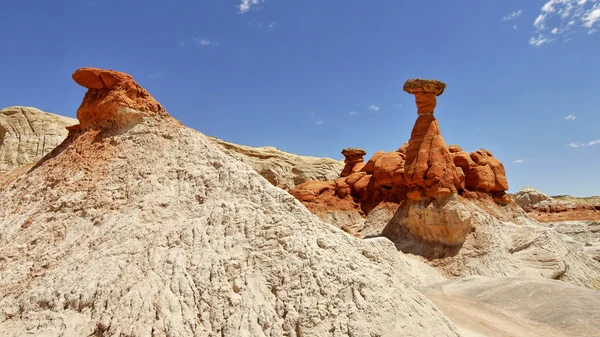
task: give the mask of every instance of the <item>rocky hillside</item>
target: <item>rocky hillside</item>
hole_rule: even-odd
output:
[[[89,89],[77,114],[80,124],[69,128],[69,138],[33,168],[0,186],[0,325],[0,335],[132,336],[458,336],[456,328],[432,303],[412,287],[417,281],[407,259],[398,255],[386,239],[361,241],[321,222],[286,192],[271,185],[247,165],[224,153],[212,140],[174,120],[151,95],[123,73],[86,68],[74,73],[73,80]]]
[[[4,171],[8,171],[17,167],[37,161],[50,152],[66,138],[68,132],[65,127],[77,124],[78,120],[49,113],[30,107],[9,107],[4,109],[0,110],[0,172]]]
[[[65,139],[68,133],[65,127],[79,124],[78,120],[45,112],[29,107],[10,107],[0,110],[0,172],[8,171],[21,166],[34,163],[50,152]],[[214,137],[208,137],[222,146],[225,152],[252,167],[275,186],[288,190],[304,182],[314,180],[331,180],[338,176],[344,166],[344,162],[331,159],[297,155],[285,152],[272,147],[263,147],[255,148],[227,142]]]
[[[499,167],[483,149],[469,165],[464,181],[458,169],[448,172],[457,156],[456,148],[445,146],[434,119],[427,117],[429,135],[414,143],[427,158],[443,158],[442,172],[420,182],[420,173],[439,167],[439,160],[426,160],[429,169],[409,169],[414,161],[404,165],[413,180],[404,193],[389,192],[389,172],[400,172],[389,160],[371,166],[356,148],[345,151],[346,165],[327,200],[330,202],[328,210],[336,213],[335,207],[352,207],[354,212],[364,212],[354,234],[367,238],[359,239],[321,221],[289,193],[271,184],[243,159],[228,151],[216,141],[180,124],[144,89],[127,74],[93,68],[78,69],[73,75],[74,81],[88,89],[78,112],[78,124],[67,128],[69,133],[63,142],[41,160],[0,175],[0,336],[289,336],[289,337],[358,336],[600,336],[597,290],[592,289],[600,279],[600,264],[565,242],[554,229],[541,226],[514,203],[504,203]],[[360,201],[340,196],[346,191],[352,198],[352,185],[336,188],[366,166],[372,181],[383,181],[366,212]],[[311,186],[321,185],[327,191],[332,182],[307,182]],[[469,178],[471,171],[495,172],[494,175],[474,173],[477,179]],[[468,190],[474,179],[481,190]],[[387,157],[402,158],[401,150]],[[398,181],[398,173],[391,173],[391,182]],[[314,203],[325,198],[315,194]],[[433,111],[423,110],[425,116],[432,116]],[[431,109],[431,95],[425,95]],[[411,153],[410,141],[405,153]]]

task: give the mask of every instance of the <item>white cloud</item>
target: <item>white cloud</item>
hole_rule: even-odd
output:
[[[355,116],[359,114],[355,111],[350,111],[349,114],[351,116]]]
[[[271,22],[268,27],[270,28],[268,29],[271,29],[275,27],[275,22]]]
[[[595,140],[588,143],[587,146],[591,146],[600,144],[600,139],[596,140]]]
[[[184,40],[183,42],[182,40],[180,43],[180,46],[184,46],[185,44]]]
[[[598,140],[594,140],[587,143],[576,142],[572,142],[566,145],[568,147],[577,148],[589,146],[599,145],[600,143],[600,139],[596,139]]]
[[[540,34],[537,38],[531,37],[529,43],[531,45],[538,47],[545,43],[551,42],[556,39],[552,38],[548,38]]]
[[[592,29],[588,31],[587,34],[590,35],[595,33],[599,31],[596,29]]]
[[[368,108],[371,110],[375,111],[379,111],[380,109],[380,107],[376,105],[372,105]]]
[[[315,116],[315,113],[309,113],[310,116]]]
[[[513,24],[513,29],[516,30],[520,29],[519,28],[519,27],[516,23],[514,26]]]
[[[518,159],[513,162],[519,164],[520,164],[525,162],[526,161],[522,159]]]
[[[522,12],[522,10],[517,10],[519,11],[515,11],[503,17],[503,20],[506,21],[510,20],[515,19],[521,16]]]
[[[569,115],[565,117],[565,120],[575,120],[576,118],[576,116],[574,115]]]
[[[403,106],[403,104],[394,104],[394,107],[397,108],[402,108]]]
[[[316,121],[315,124],[318,125],[323,125],[324,123],[324,121],[322,120],[318,120],[320,121]]]
[[[552,36],[559,36],[564,35],[565,37],[575,32],[573,28],[577,26],[578,24],[589,29],[587,34],[593,34],[595,31],[594,25],[600,23],[600,0],[546,0],[546,3],[540,8],[541,12],[536,18],[533,23],[535,30],[534,36],[530,38],[529,44],[538,47],[545,43],[553,42],[556,38],[549,38],[548,33]]]
[[[215,43],[207,39],[203,38],[204,39],[194,38],[195,43],[200,46],[208,46],[212,44],[214,44]]]
[[[585,27],[590,28],[597,22],[600,21],[600,4],[596,4],[593,8],[585,13],[582,18],[583,24]]]
[[[252,7],[257,5],[261,2],[264,2],[264,0],[241,0],[241,2],[239,6],[238,5],[239,11],[241,14],[248,12],[251,8]]]

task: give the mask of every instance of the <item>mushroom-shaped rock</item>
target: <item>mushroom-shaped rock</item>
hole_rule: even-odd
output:
[[[363,149],[357,148],[346,148],[342,150],[342,153],[345,157],[345,162],[346,164],[340,176],[343,177],[347,177],[353,173],[358,172],[364,167],[364,160],[363,158],[366,153]]]
[[[143,88],[137,84],[130,75],[112,70],[106,70],[95,68],[80,68],[72,76],[74,81],[88,90],[81,105],[77,111],[77,116],[83,131],[94,128],[101,129],[119,129],[139,122],[145,117],[154,117],[165,118],[169,116],[165,109]]]
[[[416,78],[418,79],[410,79],[405,82],[403,89],[407,93],[415,95],[415,97],[419,115],[429,115],[433,114],[436,104],[436,97],[442,94],[446,88],[446,84],[440,81],[431,79],[432,80],[426,80]]]

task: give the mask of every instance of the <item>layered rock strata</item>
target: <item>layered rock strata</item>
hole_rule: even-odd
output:
[[[0,172],[12,170],[18,167],[38,161],[44,156],[50,152],[65,139],[68,133],[64,127],[78,124],[78,120],[45,112],[35,108],[15,106],[6,108],[0,110]]]

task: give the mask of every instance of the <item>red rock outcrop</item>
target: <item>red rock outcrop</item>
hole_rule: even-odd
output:
[[[346,148],[342,150],[342,154],[345,156],[345,162],[346,164],[340,176],[342,177],[346,177],[354,173],[358,172],[365,166],[363,157],[367,154],[363,149],[357,148]]]
[[[430,197],[447,196],[457,192],[457,186],[460,186],[460,180],[451,156],[441,135],[438,123],[433,114],[436,104],[436,97],[442,94],[446,86],[442,81],[414,79],[405,83],[403,90],[415,96],[418,109],[418,117],[412,132],[406,152],[406,162],[404,172],[405,184],[411,189],[407,196],[412,200],[419,200]]]
[[[368,214],[380,204],[396,204],[399,208],[397,214],[404,214],[408,219],[398,219],[384,231],[384,235],[395,236],[407,233],[420,240],[450,246],[460,245],[471,229],[471,214],[461,206],[461,202],[470,199],[487,199],[503,205],[509,202],[505,192],[508,188],[504,167],[489,151],[482,149],[469,154],[456,145],[446,145],[434,114],[438,96],[444,92],[446,85],[442,82],[434,80],[410,79],[405,84],[403,90],[415,96],[418,116],[409,140],[395,151],[388,152],[382,151],[376,152],[365,165],[363,157],[365,153],[362,149],[349,148],[342,151],[346,158],[346,166],[336,181],[300,185],[290,192],[312,211],[321,215],[325,212],[346,211],[358,212],[363,216]]]
[[[138,122],[144,117],[152,116],[163,117],[170,116],[166,111],[145,89],[138,85],[130,75],[112,70],[106,70],[95,68],[80,68],[72,76],[73,80],[80,85],[89,89],[86,94],[81,105],[77,111],[77,117],[80,122],[82,130],[95,129],[119,129]]]

